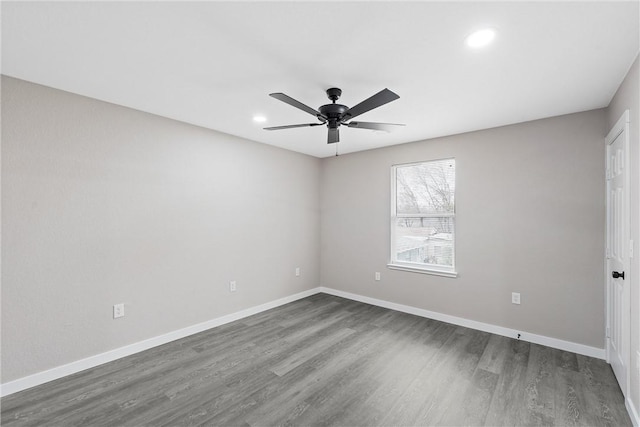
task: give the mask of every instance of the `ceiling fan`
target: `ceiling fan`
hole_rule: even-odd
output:
[[[328,144],[339,142],[339,127],[342,125],[354,128],[389,131],[396,126],[405,126],[401,124],[349,121],[357,116],[395,100],[399,98],[398,95],[386,88],[353,107],[349,108],[345,105],[335,104],[342,94],[342,90],[338,88],[331,88],[326,90],[327,96],[333,103],[321,106],[316,110],[294,99],[283,93],[271,93],[270,96],[308,113],[316,117],[321,123],[315,123],[299,124],[269,127],[263,128],[266,130],[277,130],[304,127],[318,126],[326,124],[328,129]]]

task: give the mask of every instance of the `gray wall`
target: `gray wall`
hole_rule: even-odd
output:
[[[604,196],[604,158],[605,110],[587,112],[325,159],[322,164],[321,267],[321,285],[344,291],[600,348],[604,348],[604,309],[603,270],[605,207]],[[390,166],[396,164],[455,156],[457,173],[456,188],[456,265],[460,277],[450,278],[386,269],[389,255]],[[511,304],[511,292],[521,292],[522,305]],[[382,281],[374,281],[375,271],[382,272]]]
[[[319,159],[252,142],[148,114],[2,76],[2,383],[18,378],[319,286]],[[126,317],[112,320],[112,304],[126,303]],[[228,280],[237,280],[238,291],[233,294],[228,291]],[[295,267],[301,267],[302,276],[294,277]]]
[[[634,63],[607,109],[607,130],[612,128],[626,109],[630,109],[630,138],[631,186],[630,190],[631,202],[631,233],[634,240],[636,254],[640,254],[640,133],[639,129],[640,119],[640,60],[638,56]],[[640,372],[633,367],[640,366],[638,355],[640,351],[640,256],[636,255],[631,261],[630,277],[631,295],[631,361],[630,365],[631,381],[631,398],[636,409],[640,408]]]
[[[11,78],[2,77],[2,383],[321,285],[349,292],[602,348],[604,344],[604,135],[618,105],[634,104],[633,74],[638,62],[610,108],[320,160]],[[453,156],[457,162],[457,279],[388,270],[390,165]],[[112,304],[126,302],[126,318],[111,319]],[[511,305],[510,292],[521,292],[522,306]],[[238,280],[238,293],[227,291],[228,280]],[[382,272],[382,281],[374,282],[374,271]],[[302,277],[293,276],[296,266],[302,267]]]

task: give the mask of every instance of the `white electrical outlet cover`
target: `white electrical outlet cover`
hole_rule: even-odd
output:
[[[113,307],[113,316],[114,320],[116,318],[124,317],[125,313],[124,312],[124,304],[115,304]]]
[[[520,297],[520,293],[517,293],[513,292],[512,295],[512,303],[515,304],[520,304],[521,300]]]

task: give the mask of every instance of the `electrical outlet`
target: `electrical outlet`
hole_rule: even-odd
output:
[[[122,317],[124,317],[125,314],[124,309],[125,304],[123,303],[119,304],[115,304],[113,307],[113,317],[114,319]]]
[[[518,306],[521,302],[520,293],[513,292],[512,295],[512,303],[514,304],[518,304]]]
[[[237,288],[236,281],[230,281],[229,284],[229,291],[232,292],[236,292]]]
[[[381,279],[381,277],[380,272],[375,272],[375,279],[376,281],[380,281]]]
[[[296,267],[295,271],[295,275],[296,277],[300,276],[300,267]]]

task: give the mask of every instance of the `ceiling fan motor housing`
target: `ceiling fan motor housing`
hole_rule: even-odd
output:
[[[329,122],[335,121],[339,121],[344,113],[348,110],[348,107],[344,105],[333,103],[335,104],[327,104],[320,107],[319,110],[322,115],[327,118]]]
[[[334,103],[324,105],[319,108],[320,113],[325,117],[326,117],[328,122],[327,125],[329,129],[337,129],[340,125],[342,121],[343,114],[349,109],[346,105],[336,104],[336,100],[339,99],[342,93],[342,90],[338,88],[330,88],[326,90],[327,97]]]

